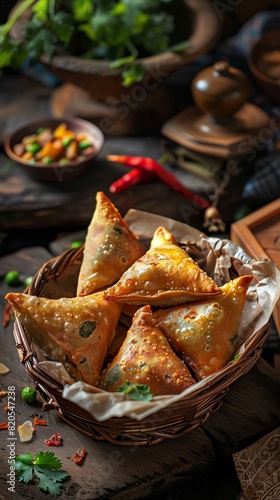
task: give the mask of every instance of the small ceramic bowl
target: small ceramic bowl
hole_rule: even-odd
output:
[[[248,58],[249,67],[255,79],[270,100],[271,102],[280,103],[280,30],[265,33],[252,48]]]
[[[59,118],[49,118],[31,121],[23,124],[12,132],[6,140],[4,145],[6,153],[10,158],[19,164],[26,173],[38,180],[54,182],[63,182],[67,180],[73,179],[79,176],[89,167],[93,160],[103,147],[104,141],[104,136],[100,129],[95,125],[85,120],[74,117],[63,117]],[[41,161],[32,162],[17,155],[14,151],[14,147],[22,142],[23,139],[34,134],[41,128],[54,130],[62,123],[66,124],[68,130],[74,132],[75,136],[78,134],[84,134],[91,145],[90,152],[81,153],[75,160],[70,160],[66,163],[62,164],[57,161],[48,164]]]

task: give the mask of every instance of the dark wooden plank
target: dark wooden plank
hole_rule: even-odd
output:
[[[218,450],[225,456],[230,455],[243,448],[280,425],[280,407],[279,403],[280,395],[280,373],[263,359],[261,358],[249,373],[237,380],[231,387],[223,402],[220,410],[212,415],[203,427],[206,432],[211,434]]]

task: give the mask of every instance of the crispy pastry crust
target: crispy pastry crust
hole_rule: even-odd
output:
[[[104,293],[100,292],[89,296],[72,298],[50,299],[18,293],[8,293],[6,297],[16,311],[29,316],[35,321],[39,328],[46,331],[58,348],[65,350],[78,370],[81,379],[92,385],[97,385],[104,360],[109,346],[114,336],[121,310],[121,306],[117,304],[109,304],[104,297]],[[40,339],[34,339],[40,343]]]
[[[83,258],[78,280],[77,293],[78,296],[83,296],[91,294],[95,291],[102,289],[116,282],[121,276],[145,251],[144,247],[130,230],[127,224],[111,201],[107,197],[103,192],[98,192],[96,196],[96,207],[90,225],[89,225],[85,242]]]
[[[201,379],[213,373],[224,366],[232,359],[238,343],[238,333],[241,321],[247,291],[253,276],[241,276],[227,283],[221,287],[222,293],[215,298],[198,303],[193,303],[155,312],[153,316],[157,326],[164,334],[174,349],[187,363],[197,376]]]
[[[155,233],[148,251],[141,257],[126,271],[115,285],[106,290],[105,295],[108,300],[118,302],[131,303],[141,305],[149,304],[159,306],[170,306],[198,300],[217,295],[221,293],[220,289],[208,275],[199,266],[188,254],[186,251],[179,247],[174,237],[169,231],[160,226]]]
[[[141,384],[146,384],[150,386],[150,391],[153,395],[176,394],[181,392],[195,382],[189,371],[185,365],[178,357],[172,349],[165,337],[155,325],[150,306],[145,306],[136,312],[132,325],[118,353],[110,365],[103,373],[101,377],[100,387],[108,391],[113,392],[128,381],[132,383]]]

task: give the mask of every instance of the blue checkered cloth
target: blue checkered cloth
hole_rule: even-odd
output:
[[[272,201],[280,197],[280,152],[277,151],[266,156],[261,159],[256,161],[254,167],[255,172],[250,178],[245,185],[242,194],[243,198],[249,201],[252,200],[257,200],[263,202],[264,204]]]

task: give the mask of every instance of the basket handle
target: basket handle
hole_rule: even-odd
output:
[[[45,411],[59,408],[59,405],[53,396],[39,383],[36,383],[36,388],[43,403],[43,405],[42,410]]]

